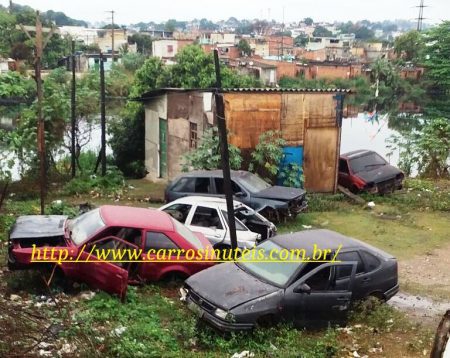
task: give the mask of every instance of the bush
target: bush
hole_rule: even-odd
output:
[[[71,180],[64,186],[63,193],[67,195],[72,195],[83,194],[88,193],[92,191],[98,191],[104,194],[117,192],[117,191],[122,189],[124,185],[124,177],[121,171],[117,167],[111,166],[107,168],[106,174],[104,177],[97,175],[89,175],[91,176],[84,175],[76,177]]]

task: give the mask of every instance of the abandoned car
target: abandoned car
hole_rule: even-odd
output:
[[[272,186],[256,175],[246,171],[231,171],[232,189],[235,200],[242,202],[252,208],[271,221],[278,221],[282,218],[290,217],[294,217],[307,208],[306,193],[303,189],[279,186]],[[190,195],[215,196],[224,197],[223,176],[222,170],[204,171],[195,171],[182,174],[171,182],[166,189],[165,194],[165,200],[168,202]]]
[[[45,251],[49,257],[52,247],[58,253],[68,253],[57,267],[66,279],[87,283],[91,286],[124,297],[126,293],[128,283],[159,280],[170,275],[177,275],[184,278],[213,265],[212,259],[187,262],[149,262],[157,260],[156,251],[160,249],[212,250],[211,243],[200,233],[194,233],[166,213],[153,209],[118,206],[101,206],[70,221],[67,216],[53,215],[42,215],[22,216],[17,219],[9,235],[8,267],[12,270],[19,269],[36,268],[43,265],[56,265],[52,263],[38,261],[45,259]],[[113,251],[124,251],[126,255],[116,262],[106,262],[113,260]],[[141,255],[131,257],[133,250]],[[163,258],[158,261],[167,261]],[[98,257],[101,253],[103,258]]]
[[[188,278],[180,293],[190,309],[211,325],[223,331],[244,330],[251,329],[259,324],[275,323],[279,321],[292,321],[297,326],[318,326],[345,321],[350,302],[372,296],[384,301],[388,300],[399,291],[397,262],[394,257],[372,246],[329,230],[309,230],[291,234],[279,235],[265,241],[256,247],[257,252],[261,250],[265,260],[277,262],[257,261],[248,260],[246,263],[242,257],[235,262],[225,263],[209,268]],[[304,249],[304,262],[281,259],[281,253],[283,249],[291,250]],[[330,249],[327,261],[335,257],[335,262],[324,263],[312,260],[313,254],[316,249]]]
[[[339,169],[338,184],[348,189],[354,193],[365,191],[372,193],[376,193],[385,194],[402,188],[404,177],[404,173],[397,168],[391,165],[376,152],[368,150],[359,150],[341,154],[339,162]]]
[[[203,233],[213,246],[215,248],[228,248],[231,246],[227,212],[226,199],[214,197],[187,196],[176,200],[163,206],[159,209],[166,212],[185,225],[189,228],[194,231]],[[255,211],[244,204],[234,200],[235,219],[237,239],[237,246],[241,248],[248,248],[252,247],[259,242],[273,236],[276,232],[276,226]]]

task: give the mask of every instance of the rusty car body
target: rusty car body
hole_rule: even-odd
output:
[[[105,205],[81,215],[71,221],[67,216],[53,215],[40,215],[22,216],[17,219],[9,235],[8,266],[10,270],[37,268],[57,265],[58,270],[68,279],[86,283],[92,287],[125,297],[128,283],[135,283],[145,281],[157,281],[169,275],[178,275],[185,278],[214,264],[210,259],[184,263],[181,256],[179,262],[158,260],[155,253],[148,254],[150,249],[158,250],[162,249],[207,250],[212,249],[207,239],[200,233],[194,233],[166,213],[152,209]],[[118,250],[127,248],[138,252],[139,256],[130,257],[130,251],[124,250],[127,254],[118,262],[111,262],[110,257],[102,259],[96,256],[97,250]],[[42,260],[46,251],[49,256],[52,249],[56,252],[64,252],[69,253],[59,265],[50,260]],[[36,257],[36,252],[42,253],[42,257]]]
[[[397,262],[391,255],[365,243],[328,230],[309,230],[291,234],[279,235],[269,239],[257,246],[256,250],[263,250],[264,257],[271,260],[279,258],[278,262],[261,262],[239,260],[214,266],[196,274],[187,279],[181,293],[191,310],[208,323],[218,329],[224,331],[248,330],[261,323],[284,321],[292,321],[297,326],[321,326],[345,321],[350,302],[372,296],[386,301],[399,292]],[[276,255],[269,256],[271,251],[278,252],[283,249],[304,249],[307,254],[305,261],[299,262],[282,260]],[[335,255],[335,262],[306,261],[312,258],[315,248],[331,249],[330,258]]]
[[[358,150],[341,154],[339,162],[339,169],[338,184],[348,189],[354,193],[358,193],[364,191],[371,193],[377,193],[382,194],[389,193],[402,188],[404,177],[404,173],[400,170],[390,164],[376,152],[368,150]]]

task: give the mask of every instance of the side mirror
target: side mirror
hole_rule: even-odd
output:
[[[311,288],[308,284],[304,283],[301,284],[295,288],[294,288],[293,292],[296,293],[303,293],[310,294],[311,292]]]
[[[235,196],[240,198],[241,197],[245,197],[245,194],[242,192],[239,192],[235,193]]]

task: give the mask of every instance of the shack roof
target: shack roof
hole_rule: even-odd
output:
[[[350,94],[351,90],[347,89],[333,88],[322,89],[306,88],[224,88],[220,89],[221,93],[287,93],[345,93]],[[155,97],[170,93],[177,93],[200,92],[215,92],[217,88],[159,88],[147,92],[137,98],[133,98],[132,100],[144,102]]]

